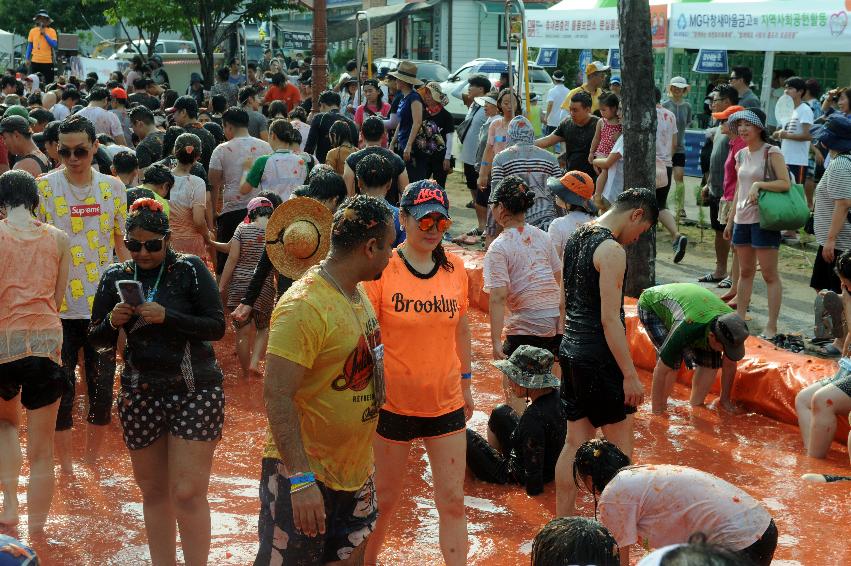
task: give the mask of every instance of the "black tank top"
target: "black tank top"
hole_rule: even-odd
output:
[[[593,258],[596,250],[603,242],[615,239],[610,230],[595,223],[582,225],[568,240],[565,247],[563,273],[566,298],[566,318],[564,335],[560,350],[562,356],[572,358],[594,356],[611,356],[605,337],[601,320],[600,281],[600,274],[595,267]],[[621,296],[620,319],[624,321],[623,300]]]

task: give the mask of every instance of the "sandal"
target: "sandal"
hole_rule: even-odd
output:
[[[720,281],[717,285],[717,288],[728,289],[732,288],[732,281],[731,277],[726,277]]]
[[[698,282],[703,283],[719,283],[725,279],[721,277],[716,277],[711,271],[703,276],[697,279]]]
[[[821,346],[811,343],[805,345],[805,349],[807,353],[813,355],[825,358],[836,358],[841,357],[841,352],[831,343]]]

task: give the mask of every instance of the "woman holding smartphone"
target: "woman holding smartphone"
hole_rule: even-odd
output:
[[[224,413],[223,375],[210,342],[221,339],[226,331],[223,310],[216,283],[205,264],[196,256],[178,254],[170,249],[170,227],[161,204],[152,199],[139,199],[131,205],[127,220],[125,244],[132,260],[111,266],[102,277],[94,301],[89,335],[96,347],[114,347],[120,327],[127,334],[118,410],[136,481],[142,492],[145,524],[153,565],[176,563],[176,525],[179,530],[186,564],[206,564],[210,543],[210,517],[207,492],[214,449],[221,436]],[[126,279],[140,282],[145,302],[131,307],[133,292]]]

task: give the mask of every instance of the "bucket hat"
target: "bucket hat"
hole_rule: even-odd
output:
[[[560,386],[560,381],[552,372],[552,367],[554,360],[553,354],[546,350],[526,345],[520,345],[507,360],[496,360],[491,363],[512,381],[521,387],[529,389],[540,389]]]

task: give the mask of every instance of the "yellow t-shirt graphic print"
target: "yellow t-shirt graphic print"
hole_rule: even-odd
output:
[[[302,386],[295,399],[301,430],[301,438],[311,469],[319,480],[333,490],[354,491],[362,486],[373,470],[372,438],[377,425],[377,411],[374,406],[373,349],[381,343],[378,321],[366,294],[362,292],[359,304],[351,304],[314,268],[293,284],[280,300],[272,314],[268,352],[308,368]],[[263,457],[281,458],[269,431]]]

